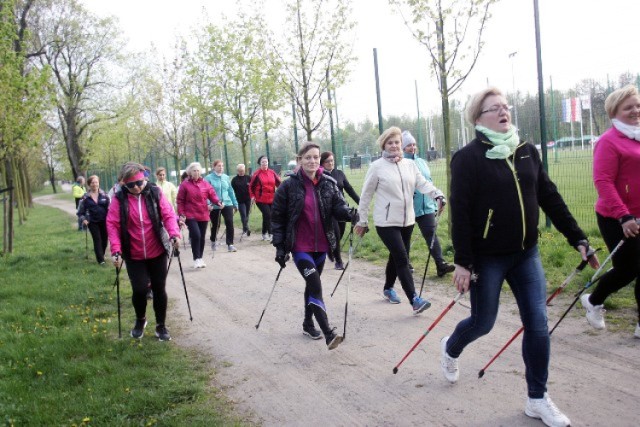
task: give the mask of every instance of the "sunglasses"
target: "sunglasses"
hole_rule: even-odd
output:
[[[129,189],[133,189],[136,185],[138,187],[142,187],[144,183],[144,180],[136,180],[138,181],[134,181],[126,183],[125,182],[125,186]]]

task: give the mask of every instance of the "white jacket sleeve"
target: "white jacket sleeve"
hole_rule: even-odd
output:
[[[358,207],[359,219],[357,225],[364,227],[368,226],[369,208],[378,183],[378,170],[377,165],[374,161],[370,166],[365,177],[360,198],[360,202]]]

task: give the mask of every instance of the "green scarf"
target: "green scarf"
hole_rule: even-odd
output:
[[[505,133],[500,133],[476,124],[475,129],[485,135],[494,146],[494,147],[486,152],[486,157],[490,159],[506,159],[513,154],[520,141],[517,132],[517,128],[513,126]]]

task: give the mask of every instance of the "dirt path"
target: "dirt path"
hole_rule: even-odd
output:
[[[460,359],[460,381],[452,386],[442,377],[439,364],[439,339],[450,333],[457,322],[468,315],[468,309],[457,303],[394,375],[392,369],[456,294],[452,286],[429,284],[427,295],[433,306],[420,316],[413,316],[404,296],[402,305],[390,305],[381,298],[383,268],[358,260],[354,261],[350,284],[347,340],[336,350],[328,352],[323,340],[313,341],[302,335],[303,281],[291,262],[283,272],[259,330],[254,328],[264,307],[278,270],[273,247],[253,235],[236,244],[239,252],[216,251],[214,259],[209,248],[205,250],[206,269],[193,270],[190,249],[184,250],[181,257],[194,319],[190,323],[177,263],[172,264],[168,284],[170,310],[168,323],[175,344],[198,350],[210,356],[217,371],[216,382],[249,420],[268,426],[297,425],[325,425],[542,426],[541,422],[528,418],[523,412],[526,393],[520,338],[495,362],[481,380],[476,374],[520,326],[517,310],[509,293],[505,292],[498,320],[493,331],[467,348]],[[640,417],[640,340],[634,339],[632,327],[621,333],[592,331],[587,324],[579,307],[571,313],[552,336],[552,354],[548,387],[550,395],[576,426],[636,426]],[[327,268],[322,276],[330,322],[342,332],[347,274],[333,298],[328,296],[340,273]],[[566,296],[550,309],[549,318],[555,321],[571,300]],[[70,211],[73,205],[47,196],[35,201]]]

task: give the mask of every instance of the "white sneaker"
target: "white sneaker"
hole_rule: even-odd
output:
[[[268,234],[262,234],[262,240],[264,241],[268,240]]]
[[[197,269],[200,268],[199,258],[194,260],[193,269]]]
[[[565,427],[570,426],[570,419],[562,413],[555,405],[549,397],[547,393],[545,393],[543,398],[537,399],[528,398],[525,409],[525,414],[530,417],[542,420],[545,425],[552,427]]]
[[[635,330],[634,337],[636,338],[640,338],[640,323],[638,323]]]
[[[456,383],[459,377],[458,359],[450,356],[448,354],[446,351],[446,346],[449,336],[441,338],[441,367],[445,377],[450,383]]]
[[[606,310],[605,310],[602,305],[593,306],[589,301],[590,294],[583,294],[580,299],[583,306],[586,310],[586,317],[588,322],[593,328],[598,329],[604,329],[605,325],[604,314]]]
[[[199,268],[205,268],[206,266],[206,265],[203,259],[201,257],[199,260]]]
[[[233,245],[228,245],[228,252],[236,252],[237,250],[235,246]]]

